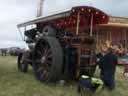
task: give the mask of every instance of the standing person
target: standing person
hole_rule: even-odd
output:
[[[100,45],[100,51],[97,55],[96,53],[96,64],[99,65],[99,69],[101,67],[100,64],[101,66],[100,62],[101,58],[103,58],[105,56],[107,49],[107,47],[105,43],[104,43]]]
[[[105,55],[101,58],[100,62],[101,74],[101,78],[103,81],[106,87],[107,87],[111,90],[115,88],[115,75],[117,60],[117,56],[113,53],[113,49],[112,48],[108,48]]]

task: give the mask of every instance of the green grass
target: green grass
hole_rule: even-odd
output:
[[[0,96],[78,96],[77,91],[76,84],[72,83],[73,84],[67,84],[63,86],[62,86],[59,84],[44,84],[36,80],[34,76],[31,68],[30,68],[28,73],[24,74],[24,73],[18,71],[17,68],[16,61],[16,57],[11,57],[9,56],[5,57],[1,57],[0,55]],[[115,90],[111,92],[106,89],[103,92],[104,96],[128,96],[128,80],[124,78],[123,79],[122,72],[123,74],[123,69],[121,66],[117,68],[116,81],[116,88]],[[99,74],[99,71],[95,72],[98,74]]]

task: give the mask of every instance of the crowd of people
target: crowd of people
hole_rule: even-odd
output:
[[[1,50],[0,48],[0,55],[2,56],[6,56],[7,54],[8,53],[6,48],[2,48]]]

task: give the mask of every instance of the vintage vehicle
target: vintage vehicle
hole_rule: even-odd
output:
[[[46,17],[40,17],[31,21],[20,24],[17,25],[18,29],[20,30],[24,30],[24,38],[25,42],[29,45],[30,50],[23,53],[19,55],[18,62],[18,69],[24,72],[27,72],[28,64],[31,64],[33,68],[36,78],[41,81],[54,81],[52,82],[62,79],[74,79],[78,78],[81,74],[87,74],[91,75],[94,73],[95,69],[95,64],[93,63],[94,59],[93,58],[95,54],[96,50],[96,40],[94,36],[93,35],[93,28],[94,28],[99,24],[105,24],[107,23],[109,19],[108,15],[103,12],[100,10],[92,7],[86,6],[80,6],[76,7],[73,7],[71,10],[61,13]]]

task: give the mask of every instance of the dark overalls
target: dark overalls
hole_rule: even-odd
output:
[[[100,63],[101,73],[101,78],[106,86],[111,90],[115,88],[115,73],[117,61],[117,56],[112,53],[109,53],[107,54],[100,59]]]

